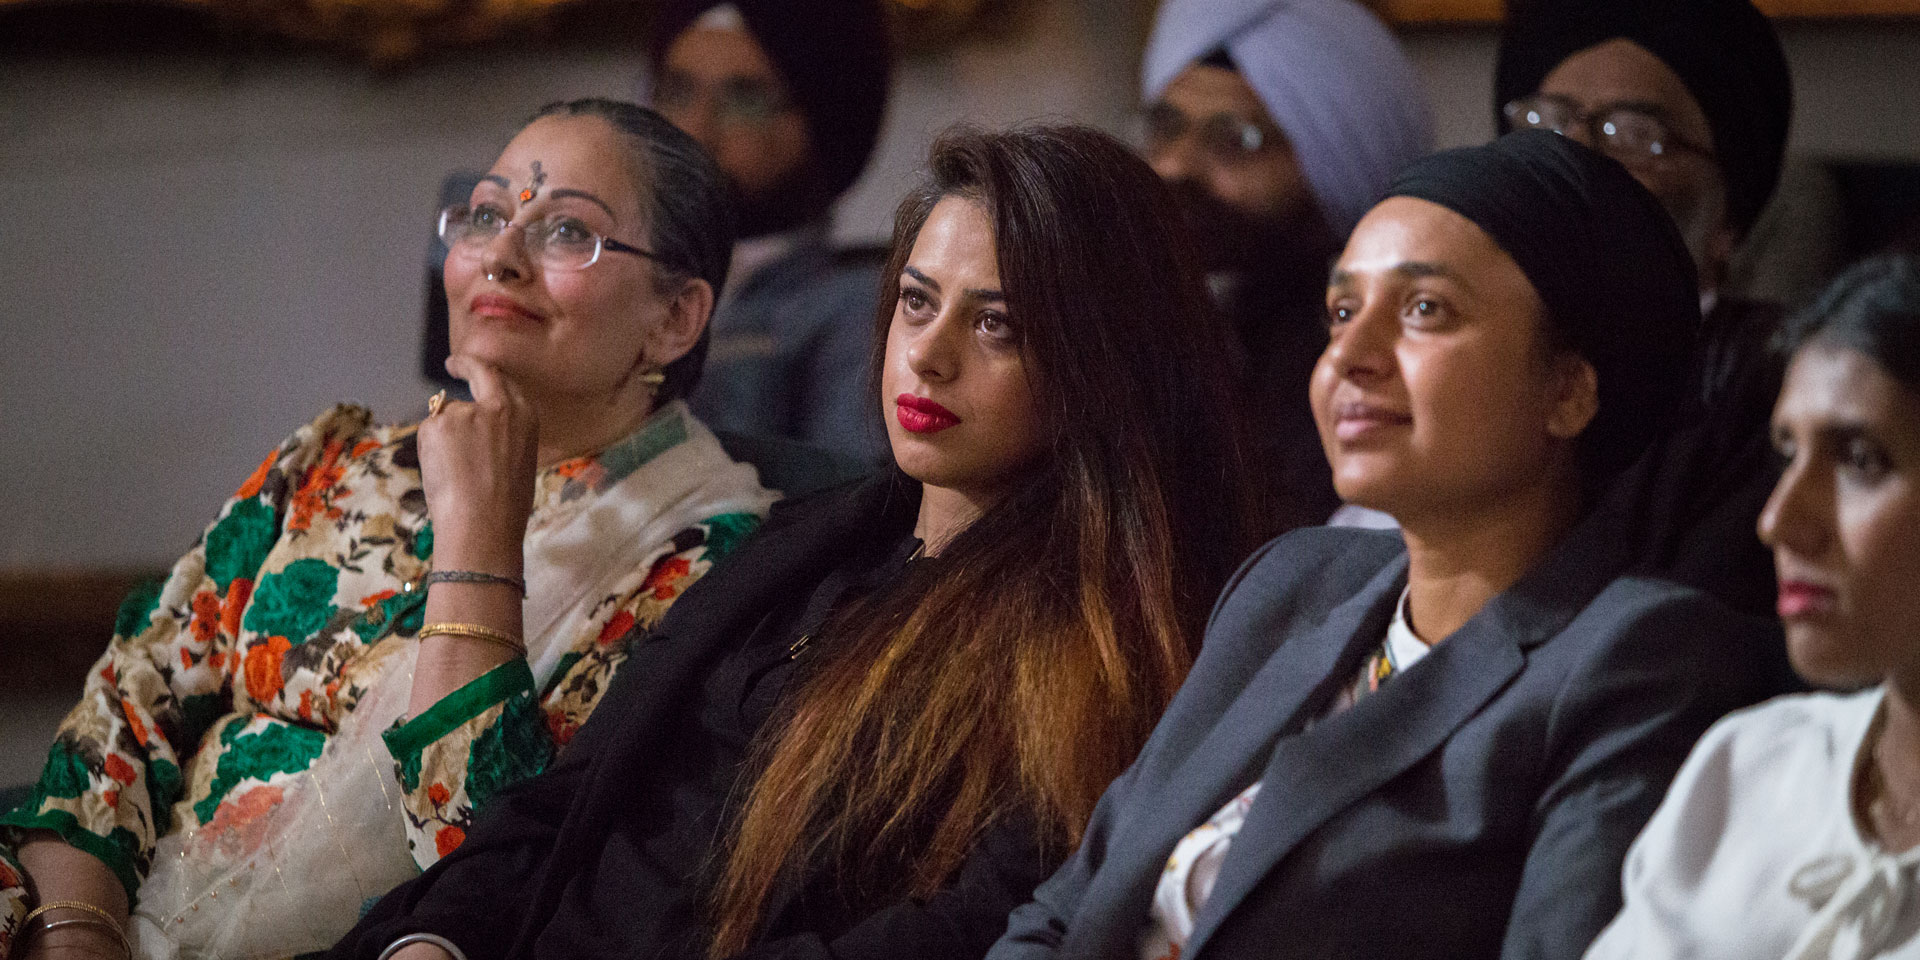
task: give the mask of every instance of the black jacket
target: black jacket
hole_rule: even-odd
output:
[[[1187,959],[1296,958],[1575,960],[1619,907],[1621,861],[1694,741],[1716,718],[1766,692],[1746,654],[1761,626],[1698,592],[1655,579],[1620,577],[1623,544],[1578,533],[1418,662],[1345,712],[1326,717],[1327,706],[1381,642],[1406,581],[1408,560],[1399,536],[1368,531],[1308,528],[1276,540],[1247,563],[1217,605],[1197,664],[1131,769],[1107,789],[1077,853],[1016,912],[989,960],[1100,960],[1136,956],[1156,886],[1177,842],[1255,780],[1263,783],[1180,956]]]
[[[755,538],[686,593],[651,634],[636,642],[630,662],[554,768],[503,793],[482,810],[463,845],[420,877],[385,896],[328,956],[371,960],[401,935],[424,931],[448,938],[472,959],[703,958],[708,947],[707,898],[723,828],[738,810],[752,737],[774,711],[794,663],[788,651],[841,601],[884,582],[907,559],[918,492],[895,477],[883,477],[779,507]],[[1011,821],[986,836],[950,884],[922,903],[896,895],[853,902],[834,876],[811,875],[775,893],[768,905],[766,936],[742,956],[754,958],[978,958],[1004,929],[1006,916],[1060,860],[1042,852],[1032,829]],[[817,637],[805,656],[831,656],[831,642]]]

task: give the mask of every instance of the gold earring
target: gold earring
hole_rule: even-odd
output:
[[[641,383],[657,388],[664,383],[666,376],[663,371],[656,370],[639,374],[637,378]]]

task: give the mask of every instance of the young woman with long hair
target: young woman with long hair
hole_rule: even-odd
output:
[[[786,506],[635,652],[650,668],[626,673],[555,771],[509,794],[441,867],[382,902],[335,956],[579,957],[597,955],[978,957],[1003,929],[1006,915],[1073,846],[1106,783],[1125,767],[1186,674],[1210,601],[1262,526],[1246,489],[1219,362],[1226,352],[1167,188],[1117,140],[1085,128],[1055,127],[1003,133],[953,132],[934,145],[929,181],[900,206],[879,325],[878,391],[896,469],[857,486]]]

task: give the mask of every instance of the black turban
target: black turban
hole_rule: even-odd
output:
[[[1505,129],[1501,108],[1514,99],[1536,92],[1547,74],[1572,55],[1613,38],[1625,38],[1643,47],[1672,69],[1701,107],[1712,131],[1714,151],[1727,185],[1729,223],[1744,236],[1766,204],[1779,178],[1792,110],[1792,84],[1787,63],[1771,23],[1747,0],[1512,0],[1499,50],[1495,84],[1496,129]]]
[[[1549,338],[1586,359],[1596,370],[1600,409],[1580,439],[1589,481],[1602,481],[1632,463],[1668,423],[1667,416],[1687,394],[1701,320],[1693,261],[1675,225],[1660,203],[1618,162],[1556,133],[1530,130],[1511,133],[1487,145],[1443,151],[1416,162],[1399,175],[1387,195],[1418,198],[1446,207],[1474,223],[1519,265],[1544,304]]]
[[[891,48],[882,0],[665,0],[656,13],[650,46],[651,62],[657,68],[671,44],[706,11],[729,2],[739,12],[749,32],[769,56],[807,122],[811,141],[815,180],[810,186],[820,203],[818,214],[857,180],[874,151],[888,99],[892,67]]]

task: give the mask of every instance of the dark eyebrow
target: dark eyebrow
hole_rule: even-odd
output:
[[[903,272],[907,274],[936,293],[941,293],[941,288],[939,283],[911,265],[903,266]]]
[[[1410,278],[1436,278],[1450,280],[1465,285],[1466,281],[1460,275],[1444,265],[1429,262],[1409,261],[1394,266],[1391,271]]]
[[[1649,115],[1667,122],[1671,122],[1671,113],[1667,107],[1657,102],[1638,100],[1620,100],[1603,103],[1596,106],[1594,112],[1604,112],[1616,110],[1631,110]]]
[[[983,288],[969,288],[963,290],[962,294],[969,298],[991,302],[1004,303],[1006,299],[1003,292],[999,290]],[[902,268],[904,272],[930,289],[937,294],[943,292],[940,284],[913,266],[907,265]]]
[[[1416,261],[1407,261],[1395,265],[1388,271],[1408,278],[1425,278],[1430,277],[1448,280],[1467,286],[1472,286],[1467,280],[1446,266],[1436,263]],[[1356,280],[1356,275],[1350,271],[1336,267],[1329,273],[1328,287],[1345,287],[1353,285]]]
[[[548,192],[547,196],[552,199],[558,199],[571,197],[588,201],[600,207],[611,217],[617,217],[611,207],[599,198],[589,193],[583,191],[565,188],[557,188]]]
[[[481,177],[481,182],[493,183],[503,189],[510,189],[510,183],[505,177],[497,175],[488,174]]]

